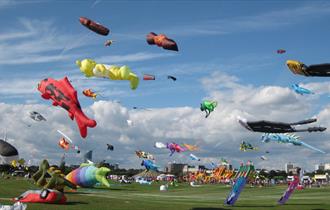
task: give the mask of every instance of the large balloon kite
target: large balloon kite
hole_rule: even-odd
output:
[[[139,79],[137,75],[133,73],[129,67],[127,66],[120,66],[122,67],[111,65],[110,66],[103,64],[97,64],[94,60],[90,59],[85,59],[81,61],[79,60],[76,61],[77,66],[80,68],[81,72],[85,74],[86,77],[94,77],[107,78],[113,80],[126,80],[130,81],[130,85],[132,90],[136,89],[139,83]]]
[[[163,47],[163,49],[171,50],[176,51],[178,51],[178,47],[175,41],[171,39],[169,39],[166,35],[162,34],[157,35],[156,33],[152,32],[150,32],[147,36],[146,40],[149,45],[157,45],[159,47]]]
[[[12,161],[17,160],[19,159],[18,152],[16,148],[14,146],[7,142],[1,139],[0,140],[0,164],[11,164]]]
[[[105,36],[109,34],[109,29],[99,23],[96,22],[85,17],[80,17],[79,19],[80,23],[86,27],[94,32],[99,34]]]
[[[291,86],[292,88],[295,92],[296,93],[301,95],[308,94],[314,94],[312,91],[305,88],[301,87],[297,84],[294,84]]]
[[[46,121],[46,118],[44,117],[39,113],[35,111],[30,111],[29,114],[30,118],[34,120],[39,122],[40,121]]]
[[[286,63],[291,72],[295,74],[306,76],[326,77],[330,77],[330,63],[319,64],[313,65],[308,66],[301,62],[293,60],[288,60]]]
[[[326,130],[326,128],[324,127],[312,127],[296,129],[294,126],[298,126],[300,125],[312,123],[317,121],[317,119],[310,119],[292,123],[277,122],[269,121],[263,121],[265,120],[259,121],[248,121],[244,118],[238,117],[238,122],[244,127],[249,130],[254,132],[275,133],[282,133],[303,132],[322,132]]]
[[[212,101],[207,100],[203,101],[200,105],[200,109],[201,111],[205,111],[206,113],[205,119],[206,118],[210,115],[210,113],[214,111],[215,107],[217,106],[217,102],[216,101]]]
[[[69,116],[72,120],[75,118],[80,131],[81,136],[84,138],[87,136],[87,127],[96,127],[96,121],[88,118],[83,112],[77,97],[77,91],[73,87],[69,81],[67,77],[60,80],[55,80],[51,78],[47,78],[41,81],[38,85],[38,89],[41,93],[42,98],[49,100],[49,99],[53,100],[53,106],[60,106],[68,111]]]

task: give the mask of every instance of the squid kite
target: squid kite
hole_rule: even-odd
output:
[[[133,73],[129,67],[127,66],[120,66],[122,67],[111,65],[110,66],[103,64],[99,64],[94,61],[95,60],[89,59],[85,59],[81,61],[79,60],[76,61],[76,65],[79,67],[81,72],[85,74],[86,77],[94,77],[107,78],[113,80],[126,80],[130,81],[130,85],[131,89],[135,90],[138,86],[139,82],[139,79],[137,75]]]
[[[105,36],[107,36],[109,33],[110,32],[108,28],[102,25],[101,24],[89,19],[85,17],[80,17],[79,20],[81,24],[85,26],[85,27],[98,34]]]

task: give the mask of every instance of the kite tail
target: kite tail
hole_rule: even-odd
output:
[[[87,135],[87,127],[91,127],[92,128],[96,126],[96,121],[88,118],[88,117],[81,112],[76,112],[75,117],[77,123],[80,130],[80,133],[83,138],[85,138]]]
[[[308,144],[304,142],[301,142],[302,145],[315,151],[317,151],[321,153],[325,154],[325,152],[319,149]]]

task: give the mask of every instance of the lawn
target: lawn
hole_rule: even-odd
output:
[[[330,187],[324,188],[315,188],[296,191],[294,193],[286,205],[280,206],[276,203],[286,188],[286,186],[281,186],[261,188],[257,187],[252,188],[248,186],[244,189],[234,207],[227,207],[223,205],[224,200],[231,188],[223,185],[205,185],[193,188],[185,184],[181,184],[177,187],[170,187],[168,192],[159,192],[159,184],[147,185],[132,184],[126,185],[113,184],[109,189],[102,188],[94,189],[80,189],[76,192],[72,193],[67,193],[68,201],[67,205],[37,204],[28,204],[27,210],[102,210],[106,209],[117,210],[216,210],[229,209],[252,210],[282,209],[285,210],[330,210]],[[29,181],[12,179],[8,180],[0,179],[0,203],[5,204],[11,204],[9,199],[19,195],[29,189],[38,189]]]

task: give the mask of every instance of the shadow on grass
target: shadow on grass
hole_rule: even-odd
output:
[[[220,208],[206,207],[195,207],[197,208],[193,208],[189,210],[229,210],[231,209],[225,208]]]
[[[84,202],[79,202],[81,201],[74,202],[76,201],[72,201],[70,202],[66,202],[65,206],[66,205],[79,205],[84,204],[88,204],[90,203]]]

